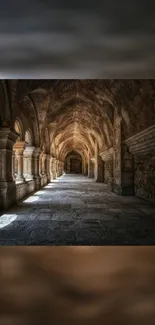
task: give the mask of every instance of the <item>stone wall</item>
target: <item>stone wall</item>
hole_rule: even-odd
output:
[[[31,193],[35,191],[35,181],[30,181],[28,182],[27,182],[19,184],[16,185],[16,199],[17,201],[22,199],[27,196]]]
[[[135,175],[134,181],[135,187],[135,195],[146,199],[150,201],[155,202],[155,153],[149,153],[151,154],[136,155],[135,158],[135,167],[134,165]]]
[[[155,125],[152,125],[152,126],[148,128],[134,136],[130,138],[125,141],[129,148],[129,151],[133,154],[134,158],[134,181],[135,195],[146,199],[153,202],[155,201]]]
[[[121,167],[122,169],[121,162],[121,118],[118,116],[115,117],[113,136],[113,140],[114,138],[113,145],[114,149],[113,156],[113,177],[114,175],[113,182],[113,190],[116,194],[120,194],[122,193],[121,182]]]
[[[121,177],[121,194],[124,195],[131,196],[135,194],[134,191],[134,159],[132,153],[130,153],[128,147],[124,144],[122,142],[121,149],[121,170],[122,168]]]

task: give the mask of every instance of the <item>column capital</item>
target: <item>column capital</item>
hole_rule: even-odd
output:
[[[47,154],[47,160],[51,161],[50,160],[51,158],[50,154]]]
[[[113,155],[114,151],[113,147],[110,148],[104,151],[99,154],[101,157],[103,161],[113,160],[111,159],[113,159]]]
[[[42,155],[43,160],[46,160],[47,156],[47,154],[43,153],[43,157]]]
[[[16,152],[17,153],[22,154],[25,149],[25,141],[17,141],[15,145],[14,144],[14,149]]]
[[[39,147],[35,147],[33,153],[33,157],[35,158],[39,158],[39,157],[41,153],[41,149]]]
[[[35,147],[33,146],[29,146],[25,148],[24,153],[24,157],[32,157]]]

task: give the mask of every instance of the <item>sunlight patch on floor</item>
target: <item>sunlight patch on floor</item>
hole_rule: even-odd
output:
[[[24,203],[30,203],[38,201],[40,197],[39,196],[35,196],[35,195],[31,197],[30,197],[27,199],[22,202]]]
[[[0,229],[5,227],[9,225],[11,223],[16,220],[17,216],[16,214],[5,214],[1,216],[0,219]]]
[[[35,193],[34,196],[37,196],[35,195],[39,196],[45,194],[45,191],[39,191]]]

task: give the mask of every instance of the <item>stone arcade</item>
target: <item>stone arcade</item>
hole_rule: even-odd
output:
[[[60,176],[59,191],[64,188],[63,199],[68,196],[69,182],[74,180],[77,187],[81,193],[76,194],[76,198],[71,199],[73,193],[69,194],[72,204],[65,205],[61,204],[61,198],[56,198],[59,203],[59,209],[72,209],[72,216],[75,212],[74,200],[84,197],[79,214],[88,215],[88,220],[94,208],[100,208],[100,222],[104,221],[105,214],[107,214],[113,199],[113,209],[117,213],[119,208],[119,219],[123,210],[123,202],[127,202],[126,211],[130,208],[136,209],[131,214],[132,218],[138,214],[139,218],[137,225],[141,223],[140,217],[151,221],[155,213],[153,203],[155,199],[155,80],[0,80],[0,196],[1,222],[8,215],[21,209],[22,214],[22,204],[19,200],[23,199],[45,187],[48,192],[48,199],[43,198],[43,216],[47,211],[53,214],[52,205],[52,196],[54,188],[50,189],[47,184],[54,184],[56,194],[58,189],[58,183],[54,183]],[[31,214],[35,208],[32,203],[31,210],[27,210],[27,215]],[[91,206],[91,195],[94,187],[94,201]],[[98,222],[94,212],[93,220]],[[70,241],[76,243],[76,237]],[[92,243],[87,237],[86,243]],[[107,193],[112,196],[104,198]],[[109,207],[104,209],[108,201]],[[3,226],[1,231],[3,239]],[[125,242],[124,236],[121,242]]]

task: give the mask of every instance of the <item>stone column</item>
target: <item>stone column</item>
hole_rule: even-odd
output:
[[[42,172],[43,176],[44,176],[48,175],[46,173],[46,164],[47,154],[44,153],[42,157]]]
[[[15,159],[16,159],[15,155],[15,151],[13,149],[12,154],[12,175],[14,182],[16,178],[15,175]]]
[[[102,164],[103,175],[103,179],[104,183],[110,185],[111,189],[113,189],[113,155],[114,151],[113,147],[112,147],[100,153],[100,157],[101,155],[103,166]]]
[[[87,173],[86,163],[86,159],[84,156],[82,163],[82,171],[83,175],[85,175],[86,177]]]
[[[62,162],[62,176],[64,173],[64,162]]]
[[[53,158],[54,157],[50,156],[50,180],[54,179],[53,178]]]
[[[35,186],[38,191],[41,187],[41,183],[40,168],[40,148],[38,147],[39,148],[35,148],[33,152],[33,169],[35,182]]]
[[[56,158],[53,158],[53,179],[56,179]]]
[[[50,166],[50,160],[51,158],[49,154],[48,154],[46,158],[46,170],[47,178],[47,182],[50,182],[51,180]]]
[[[24,161],[23,155],[25,148],[25,142],[23,141],[19,141],[15,144],[14,148],[15,150],[15,155],[17,159],[18,163],[18,173],[16,177],[16,182],[25,182],[24,174],[23,165],[23,159]]]
[[[89,158],[88,163],[88,177],[90,178],[94,178],[94,165],[93,161]]]
[[[114,176],[113,189],[116,194],[123,195],[134,195],[134,182],[133,163],[133,157],[131,153],[129,152],[127,147],[123,140],[122,135],[122,121],[121,117],[117,116],[115,117],[114,128],[114,145],[113,166],[113,174]]]
[[[56,164],[55,162],[56,166],[56,178],[58,178],[58,160],[56,158]]]
[[[58,160],[56,158],[55,162],[55,166],[56,174],[56,178],[58,178]]]
[[[60,161],[58,159],[57,164],[57,172],[59,178],[61,175],[60,165]]]
[[[102,169],[103,163],[101,157],[99,155],[99,149],[97,141],[95,141],[95,155],[94,159],[95,157],[94,162],[94,175],[96,182],[103,182],[104,180],[103,171],[103,167]]]
[[[42,165],[42,159],[43,153],[40,153],[39,156],[39,174],[42,178],[42,167],[43,163]]]
[[[63,173],[63,163],[64,162],[60,161],[60,177]]]
[[[2,211],[8,208],[14,204],[15,204],[16,200],[16,185],[13,179],[12,170],[12,156],[13,148],[18,137],[17,133],[10,130],[10,128],[5,127],[1,127],[0,130],[0,210]]]
[[[25,172],[24,175],[27,181],[28,180],[32,180],[34,179],[33,170],[33,163],[32,165],[33,154],[35,147],[29,146],[24,150],[23,156],[24,155],[25,168]]]

